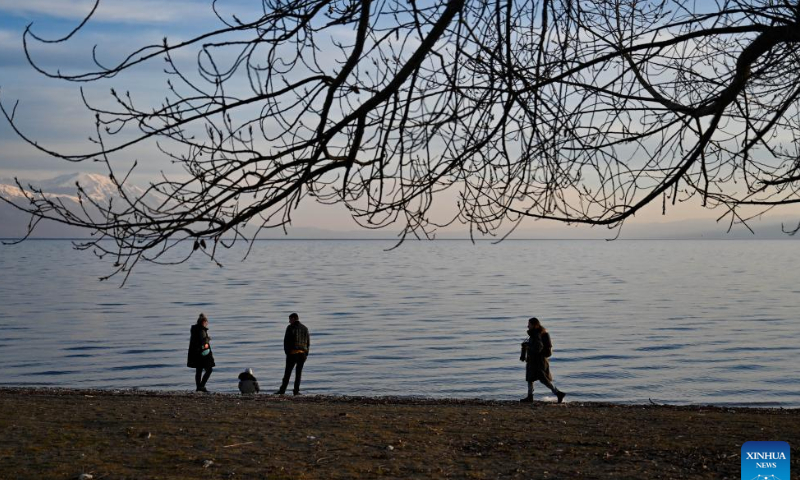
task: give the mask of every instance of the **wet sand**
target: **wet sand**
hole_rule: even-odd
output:
[[[800,409],[757,409],[696,406],[684,407],[568,402],[562,405],[539,402],[529,405],[496,401],[263,395],[244,397],[236,395],[163,392],[4,388],[0,390],[0,479],[71,479],[88,472],[95,479],[248,479],[498,478],[729,479],[739,479],[741,443],[751,440],[784,440],[796,449],[800,442]],[[792,472],[800,472],[798,455],[792,455]]]

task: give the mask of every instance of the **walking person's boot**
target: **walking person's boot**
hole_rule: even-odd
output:
[[[556,393],[557,399],[559,404],[563,403],[564,398],[566,395],[567,394],[561,391],[557,391]]]
[[[530,394],[525,397],[519,400],[520,403],[533,403],[533,396],[534,395]]]

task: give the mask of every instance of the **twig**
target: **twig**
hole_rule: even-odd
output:
[[[254,443],[255,442],[249,442],[239,443],[228,445],[223,446],[222,448],[228,448],[247,445]]]

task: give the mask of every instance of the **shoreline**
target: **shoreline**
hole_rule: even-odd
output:
[[[500,400],[387,397],[290,396],[162,391],[0,387],[0,457],[2,478],[75,478],[86,472],[95,478],[267,478],[271,479],[384,478],[592,478],[670,478],[739,479],[741,444],[751,440],[781,440],[800,446],[800,409],[709,406],[633,405],[592,402],[538,402],[526,405]],[[800,456],[792,456],[792,468],[798,472]]]
[[[379,396],[323,394],[305,394],[295,397],[288,393],[282,396],[267,391],[247,396],[231,391],[213,391],[202,393],[191,390],[169,390],[126,388],[111,388],[107,389],[33,386],[0,386],[0,396],[6,393],[36,396],[60,396],[81,395],[104,396],[134,396],[163,398],[176,397],[194,398],[211,396],[221,398],[247,398],[254,401],[274,401],[289,399],[299,402],[318,403],[347,403],[393,405],[481,405],[510,406],[519,405],[518,400],[444,397],[404,396],[395,395]],[[800,411],[800,407],[732,404],[672,404],[651,400],[647,403],[629,403],[594,401],[571,401],[568,395],[563,406],[569,405],[579,407],[604,408],[631,408],[654,407],[693,410],[701,409],[706,410],[779,411]],[[537,399],[534,403],[538,405],[557,405],[556,401]]]

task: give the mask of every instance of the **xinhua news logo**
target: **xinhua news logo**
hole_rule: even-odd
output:
[[[787,442],[779,441],[748,441],[741,447],[741,480],[790,480],[790,447]]]

